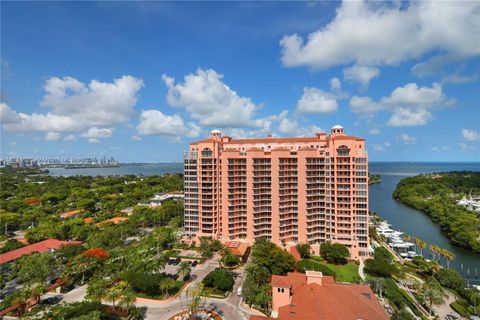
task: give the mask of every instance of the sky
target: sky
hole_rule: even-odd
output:
[[[329,132],[332,126],[341,123],[347,134],[365,138],[370,161],[480,161],[480,2],[363,2],[125,2],[11,2],[1,1],[1,102],[0,106],[1,134],[1,156],[64,157],[111,156],[122,162],[179,162],[190,142],[206,138],[214,128],[235,138],[276,136],[280,137],[309,136],[321,131]]]

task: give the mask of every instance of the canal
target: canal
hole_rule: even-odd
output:
[[[461,247],[451,244],[445,235],[441,232],[440,227],[436,224],[424,213],[415,209],[408,207],[393,199],[392,194],[395,189],[397,184],[402,178],[425,173],[455,171],[480,171],[480,163],[416,163],[374,162],[370,162],[370,174],[381,174],[381,182],[376,184],[370,185],[369,192],[369,198],[370,210],[378,212],[383,219],[387,220],[391,224],[393,229],[399,230],[414,237],[418,237],[430,244],[435,244],[450,251],[455,254],[456,258],[451,262],[450,266],[461,272],[464,277],[468,279],[471,284],[480,284],[480,255],[471,252]],[[429,254],[427,249],[424,249],[424,256],[428,258]]]

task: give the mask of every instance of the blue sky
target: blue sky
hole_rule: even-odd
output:
[[[347,133],[366,138],[370,160],[447,161],[480,161],[480,26],[478,2],[397,2],[393,3],[365,2],[179,2],[1,2],[1,156],[112,156],[123,162],[164,162],[179,161],[189,142],[203,138],[214,128],[234,137],[294,136],[308,136],[320,130],[328,131],[335,123],[343,124]]]

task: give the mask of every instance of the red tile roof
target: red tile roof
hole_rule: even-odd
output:
[[[59,214],[62,216],[60,217],[66,218],[71,217],[80,213],[84,212],[86,210],[84,209],[77,209],[79,210],[75,210],[66,212]]]
[[[29,254],[33,252],[40,252],[40,253],[49,251],[53,249],[54,250],[59,248],[63,245],[72,244],[82,244],[82,241],[65,241],[54,239],[49,239],[39,242],[17,249],[8,252],[0,255],[0,265],[17,259],[26,254]]]
[[[239,257],[243,257],[248,249],[249,247],[250,246],[246,243],[241,242],[237,241],[232,241],[227,244],[227,247],[230,249],[231,253]]]
[[[307,277],[299,273],[288,273],[288,276],[272,276],[272,286],[283,287],[290,287],[292,291],[292,295],[290,304],[280,307],[278,311],[278,320],[293,320],[297,319],[308,320],[326,319],[331,320],[355,320],[359,319],[368,320],[387,320],[388,316],[372,291],[368,285],[335,283],[332,277],[323,277],[321,285],[314,283],[307,284]]]

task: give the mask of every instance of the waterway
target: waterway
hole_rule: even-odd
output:
[[[435,244],[454,253],[456,258],[450,265],[468,278],[468,269],[470,269],[470,280],[480,279],[480,255],[471,252],[461,247],[450,244],[448,240],[437,225],[426,215],[416,209],[410,208],[394,200],[391,195],[401,178],[425,173],[455,171],[480,171],[480,163],[434,163],[420,162],[416,163],[406,162],[370,162],[370,174],[381,174],[381,182],[370,186],[369,200],[370,210],[378,213],[391,224],[393,228],[404,232],[415,237],[419,237],[430,244]],[[181,163],[160,163],[156,164],[123,164],[119,167],[109,168],[96,168],[74,169],[54,168],[50,169],[50,174],[57,176],[96,175],[106,176],[111,175],[156,175],[168,173],[183,173],[183,167]],[[425,250],[426,254],[428,258],[427,250]],[[476,272],[478,273],[475,279]]]
[[[371,162],[369,166],[371,174],[381,174],[381,182],[376,184],[370,185],[369,192],[369,202],[370,210],[377,212],[392,225],[392,228],[406,233],[412,236],[421,238],[429,244],[435,244],[450,251],[455,254],[456,259],[449,265],[460,272],[474,284],[478,284],[480,276],[480,255],[471,252],[461,247],[451,244],[446,236],[441,232],[440,227],[436,224],[425,214],[417,210],[404,205],[393,199],[392,194],[401,179],[410,176],[426,173],[454,171],[480,171],[480,163],[409,163],[403,162],[399,163],[389,162]],[[424,256],[428,257],[429,254],[426,248]],[[470,269],[470,277],[468,277],[468,269]]]

